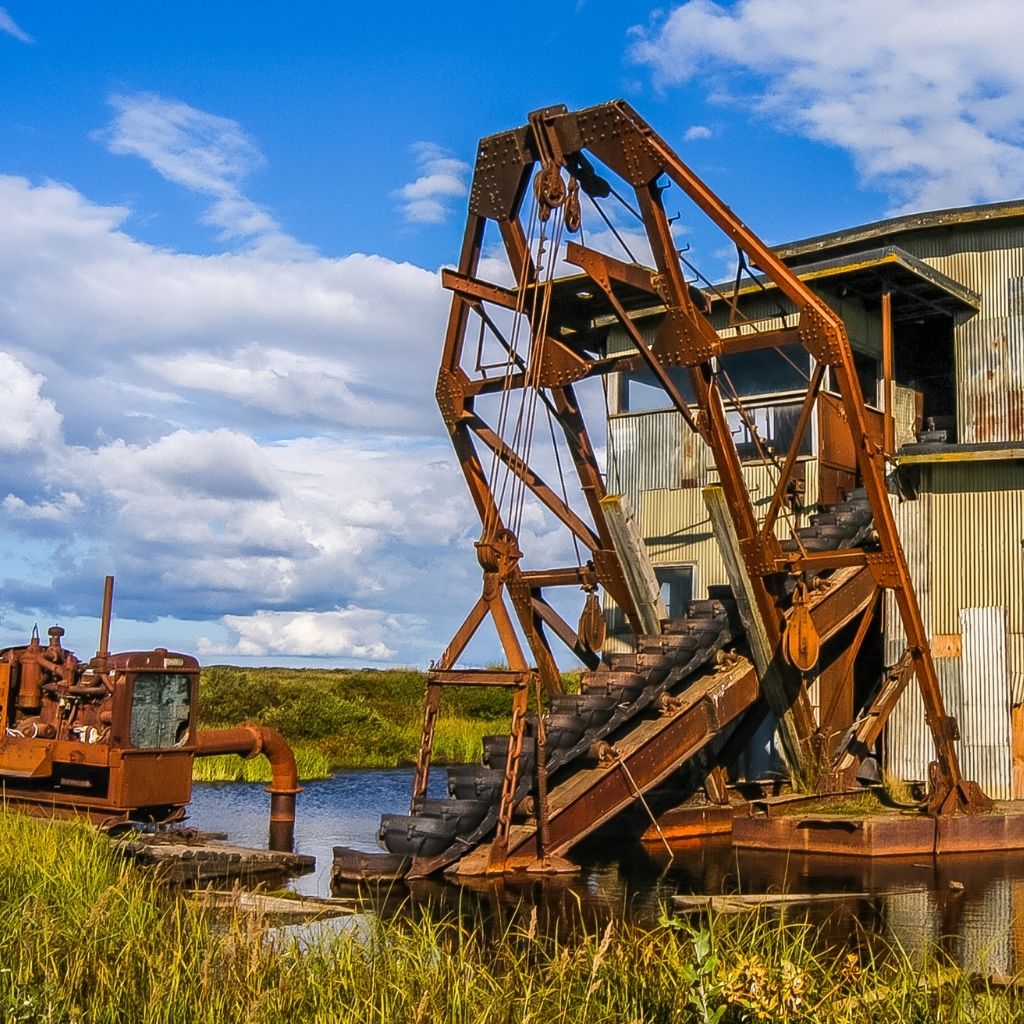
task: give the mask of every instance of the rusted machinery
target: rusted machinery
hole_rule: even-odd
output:
[[[770,710],[792,780],[805,789],[824,793],[850,786],[907,682],[917,677],[937,753],[928,801],[931,814],[974,813],[992,806],[977,786],[961,776],[956,748],[957,724],[947,715],[887,494],[884,446],[869,422],[843,321],[760,241],[624,101],[573,112],[559,105],[532,113],[526,125],[480,142],[459,265],[442,276],[453,295],[438,379],[436,398],[483,525],[476,552],[484,574],[481,596],[428,676],[423,735],[409,815],[385,818],[380,836],[392,857],[377,861],[338,849],[338,877],[428,873],[445,868],[465,873],[553,869],[572,844],[699,753],[708,797],[721,799],[726,761]],[[733,585],[671,619],[662,605],[638,532],[605,483],[574,387],[589,378],[644,368],[693,432],[708,446],[721,484],[705,497]],[[449,772],[450,800],[427,800],[433,733],[445,686],[509,686],[513,705],[510,733],[489,743],[482,766]],[[788,452],[769,451],[728,378],[730,356],[766,350],[809,352],[806,393]],[[819,400],[835,404],[854,473],[817,509],[801,509],[797,462]],[[831,696],[844,691],[883,590],[891,592],[908,638],[905,656],[841,722]],[[719,232],[738,255],[735,285],[722,292],[681,255],[665,197]],[[567,528],[578,553],[577,565],[525,569],[521,541],[527,497]],[[758,516],[747,486],[729,415],[743,423],[773,479],[770,501]],[[488,617],[501,640],[507,671],[463,670],[457,660]],[[613,599],[634,637],[635,652],[603,658],[599,588]],[[534,438],[550,430],[556,472],[570,462],[587,510],[572,508],[567,483],[548,484],[535,466]],[[744,317],[738,300],[741,285],[774,285],[789,305],[765,321]],[[564,644],[586,667],[581,694],[565,696],[549,636]],[[548,601],[547,591],[567,586],[585,593],[579,625],[571,626]],[[819,664],[822,643],[848,626],[853,632],[838,658]],[[627,246],[639,234],[654,267],[641,266]],[[654,332],[641,330],[633,313],[661,310]],[[481,267],[495,267],[499,240],[505,264],[496,281],[481,278]],[[711,299],[730,311],[727,323],[712,324]],[[584,203],[599,215],[584,243]],[[611,256],[593,243],[602,235],[628,258]],[[808,691],[816,678],[823,690],[817,716]],[[625,350],[607,345],[612,329],[629,342]]]
[[[199,731],[196,726],[199,665],[195,658],[160,648],[146,652],[110,653],[108,647],[114,578],[106,577],[99,648],[94,658],[83,662],[62,645],[63,628],[51,626],[45,646],[36,630],[27,645],[0,650],[0,702],[4,715],[4,734],[0,741],[0,784],[5,802],[41,813],[84,814],[106,827],[132,822],[165,823],[180,820],[190,799],[193,758],[224,753],[267,756],[272,766],[270,836],[272,849],[291,848],[298,785],[294,755],[278,733],[252,723],[228,730]]]

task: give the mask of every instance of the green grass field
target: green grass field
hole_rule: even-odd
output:
[[[540,933],[528,912],[498,931],[422,910],[388,919],[366,916],[356,928],[307,934],[300,940],[269,929],[260,920],[206,910],[196,901],[159,887],[149,876],[116,858],[106,837],[84,822],[43,822],[0,809],[0,1007],[4,1021],[55,1024],[203,1024],[283,1022],[366,1024],[669,1024],[675,1022],[787,1021],[811,1024],[1007,1022],[1023,1018],[1014,996],[936,961],[920,963],[864,934],[851,946],[823,948],[817,928],[753,916],[694,925],[668,920],[650,930],[618,921],[598,931],[575,928],[570,939]]]
[[[426,673],[414,670],[316,670],[212,666],[203,668],[200,685],[200,726],[213,729],[252,720],[276,729],[294,746],[302,779],[319,778],[336,770],[350,768],[386,768],[415,763],[419,746]],[[480,760],[483,736],[508,732],[511,707],[509,691],[495,688],[467,687],[446,690],[435,732],[434,756],[437,763],[465,763]],[[231,756],[197,760],[195,778],[200,781],[269,780],[269,770],[260,758],[249,762]]]

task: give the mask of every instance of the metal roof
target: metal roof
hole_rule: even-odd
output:
[[[888,290],[893,293],[895,316],[901,320],[937,312],[947,314],[963,310],[977,312],[981,304],[980,295],[899,247],[886,246],[792,268],[801,280],[841,288],[843,297],[854,296],[877,301],[883,291]],[[774,285],[758,276],[738,289],[741,296],[774,289]],[[728,301],[734,292],[732,283],[718,286],[718,294],[713,295],[713,301]]]
[[[904,215],[788,243],[774,248],[777,254],[788,262],[796,258],[910,232],[984,222],[1024,217],[1024,198],[1002,202],[961,207]]]

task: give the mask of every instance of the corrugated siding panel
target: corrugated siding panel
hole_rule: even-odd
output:
[[[959,439],[967,444],[1018,439],[1024,424],[1024,400],[1021,393],[1021,374],[1024,370],[1024,355],[1021,351],[1020,331],[1010,332],[1007,318],[983,318],[977,317],[956,328],[954,336],[957,383],[957,418]]]
[[[931,535],[931,515],[932,495],[924,492],[914,501],[899,501],[894,497],[890,499],[898,533],[900,537],[926,630],[931,635],[942,630],[932,629],[931,603],[932,591],[932,562],[934,551]],[[905,636],[897,607],[891,592],[887,591],[884,596],[885,662],[890,667],[898,661],[906,646]]]
[[[916,679],[910,682],[893,711],[885,732],[884,757],[887,772],[898,778],[910,781],[927,781],[927,765],[936,758],[935,742],[926,723],[924,706]],[[957,717],[962,701],[961,658],[943,658],[935,660],[940,690],[948,713]]]
[[[726,572],[713,532],[700,487],[682,489],[649,490],[640,495],[639,518],[642,532],[648,544],[648,550],[655,565],[694,564],[694,594],[702,597],[708,586],[728,584]],[[762,520],[770,501],[775,478],[774,470],[759,464],[743,466],[743,474],[754,501],[758,518]],[[815,459],[802,461],[805,477],[805,503],[809,506],[818,500],[818,465]],[[788,514],[777,522],[776,533],[781,537],[787,537],[795,521]],[[706,474],[707,482],[715,482],[718,478],[713,470]],[[800,516],[794,525],[807,525],[807,516]]]
[[[1024,704],[1024,634],[1010,632],[1007,636],[1007,665],[1011,697],[1011,704]]]
[[[895,442],[897,450],[904,445],[913,443],[917,440],[915,430],[917,415],[916,392],[912,389],[893,384],[893,402],[892,406],[895,431]],[[880,389],[884,386],[880,383]]]
[[[969,608],[961,613],[963,654],[961,658],[935,658],[940,689],[947,712],[958,720],[961,736],[958,750],[964,775],[978,782],[986,793],[995,799],[1010,799],[1012,783],[1010,737],[1010,705],[1006,663],[1005,608]],[[890,717],[885,739],[885,759],[887,770],[899,779],[926,781],[928,763],[935,759],[934,741],[926,724],[924,707],[917,684],[911,682]]]
[[[1010,703],[1006,651],[1006,611],[1004,607],[964,608],[960,614],[963,638],[963,697],[958,719],[961,733],[960,754],[964,776],[976,780],[989,796],[996,799],[1011,799]]]
[[[610,493],[627,493],[635,509],[640,508],[642,491],[682,487],[684,481],[701,481],[711,458],[706,444],[691,431],[677,412],[673,410],[612,417],[608,425],[608,468]]]
[[[924,500],[930,514],[927,540],[932,560],[931,607],[925,623],[931,634],[959,632],[958,613],[962,608],[1001,606],[1009,610],[1008,632],[1024,634],[1024,464],[983,462],[932,465],[922,483],[930,492],[904,507],[910,507]],[[905,544],[912,541],[913,531],[899,530]]]
[[[1010,279],[1024,274],[1024,233],[1018,228],[1014,230],[985,231],[957,229],[954,233],[940,237],[941,233],[934,232],[930,236],[922,236],[906,248],[946,275],[960,282],[982,296],[982,307],[980,313],[981,317],[1006,317],[1010,311],[1006,282]],[[950,253],[950,243],[955,244],[960,251]]]
[[[948,233],[934,232],[916,237],[908,248],[941,271],[981,294],[982,304],[978,314],[967,318],[954,329],[957,382],[957,411],[960,440],[967,443],[1024,439],[1024,315],[1017,302],[1019,283],[1024,277],[1024,233],[1019,229],[988,230],[981,226]],[[951,243],[961,250],[950,254]]]

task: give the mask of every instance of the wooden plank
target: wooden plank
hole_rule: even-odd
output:
[[[846,891],[842,892],[806,893],[730,894],[720,895],[676,895],[672,897],[673,907],[682,912],[748,913],[765,908],[772,908],[871,898],[874,894],[867,892]]]
[[[622,494],[605,496],[599,503],[603,514],[631,596],[632,596],[644,634],[659,635],[662,630],[662,621],[668,618],[660,588],[641,533],[627,496]]]
[[[744,628],[746,629],[753,659],[764,695],[776,718],[781,750],[792,777],[805,774],[809,768],[805,751],[810,733],[800,727],[800,720],[813,721],[806,691],[801,685],[795,699],[791,699],[785,677],[776,651],[770,641],[768,630],[761,616],[751,580],[740,553],[739,543],[723,489],[716,484],[703,488],[703,494]]]

